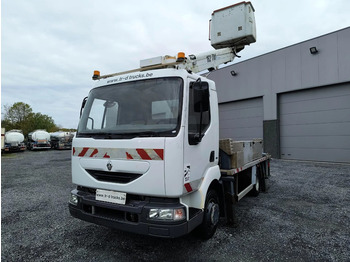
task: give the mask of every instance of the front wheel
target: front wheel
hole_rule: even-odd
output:
[[[220,214],[219,199],[216,191],[212,189],[210,190],[209,190],[206,196],[206,200],[205,204],[203,221],[201,225],[199,226],[198,231],[198,232],[202,238],[206,240],[212,237],[216,231],[219,221]]]

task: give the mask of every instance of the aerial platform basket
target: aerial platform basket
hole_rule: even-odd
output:
[[[210,21],[210,32],[209,32],[211,44],[215,49],[218,49],[228,47],[235,47],[239,50],[244,48],[245,45],[256,42],[256,28],[254,12],[255,11],[251,3],[252,2],[242,2],[240,3],[216,10],[212,13],[212,17]]]

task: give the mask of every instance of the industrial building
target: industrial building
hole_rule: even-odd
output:
[[[343,29],[290,46],[241,62],[211,72],[208,77],[216,82],[220,109],[220,138],[231,137],[237,140],[245,140],[255,138],[264,138],[264,152],[269,152],[274,158],[342,162],[350,162],[350,26]]]

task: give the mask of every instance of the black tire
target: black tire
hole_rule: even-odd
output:
[[[260,177],[261,178],[259,182],[260,182],[260,191],[262,192],[266,192],[266,180],[265,178],[266,174],[266,170],[264,166],[264,164],[262,164],[259,169]]]
[[[205,240],[209,239],[213,236],[216,231],[219,221],[220,216],[220,212],[219,199],[216,191],[212,189],[211,189],[207,192],[206,199],[204,210],[204,215],[202,224],[198,227],[198,232],[201,238]]]
[[[261,177],[259,173],[257,171],[256,176],[256,184],[255,184],[250,192],[251,195],[256,197],[257,196],[259,195],[260,191],[260,182],[261,178],[260,180]]]

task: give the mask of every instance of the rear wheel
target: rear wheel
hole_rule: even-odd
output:
[[[261,192],[266,192],[266,178],[265,180],[266,174],[266,169],[263,163],[262,165],[261,165],[259,170],[260,170],[261,177],[260,182],[260,188]]]
[[[214,234],[217,228],[219,221],[220,214],[219,199],[216,191],[212,189],[208,191],[206,198],[204,213],[203,221],[201,225],[199,226],[198,231],[200,235],[203,239],[207,239],[211,238]]]

